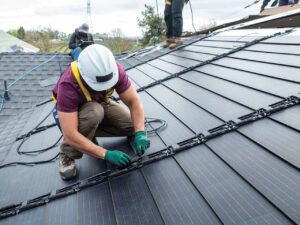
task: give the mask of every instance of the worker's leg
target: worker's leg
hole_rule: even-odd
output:
[[[264,0],[261,7],[261,11],[259,12],[262,12],[271,0]]]
[[[104,117],[104,111],[102,105],[96,102],[91,102],[84,104],[80,109],[78,115],[79,122],[79,126],[78,131],[83,135],[90,140],[92,140],[99,125],[103,119]],[[70,158],[74,159],[78,159],[82,157],[83,153],[74,148],[69,145],[64,141],[61,145],[61,153],[65,154]]]
[[[289,4],[289,0],[279,0],[279,6],[289,5],[287,4]]]
[[[183,22],[182,13],[184,5],[184,0],[173,0],[172,3],[172,16],[173,32],[175,39],[174,38],[174,43],[169,46],[170,48],[174,48],[182,44],[181,38],[183,27]]]
[[[172,7],[170,3],[166,3],[165,6],[164,14],[164,18],[166,25],[166,37],[168,38],[172,38],[174,37],[173,33],[172,14],[172,10],[171,12]]]
[[[184,5],[184,0],[173,0],[172,3],[172,8],[173,24],[174,36],[177,37],[181,37],[183,26],[183,20],[182,13]]]
[[[82,50],[80,47],[76,47],[78,48],[73,49],[71,53],[71,58],[75,61],[77,61],[80,54]]]
[[[104,118],[100,124],[96,132],[95,136],[99,137],[120,136],[133,136],[134,134],[134,129],[129,110],[120,104],[113,101],[109,101],[111,102],[107,105],[103,105],[104,111]]]

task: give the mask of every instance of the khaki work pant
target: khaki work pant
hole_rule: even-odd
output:
[[[134,129],[130,115],[129,110],[114,101],[110,101],[110,103],[105,105],[95,102],[89,102],[84,104],[80,109],[78,113],[79,127],[78,129],[80,133],[90,140],[91,140],[95,137],[107,137],[126,136],[130,136],[134,135]],[[60,147],[61,153],[65,154],[69,157],[73,159],[79,159],[82,157],[83,153],[67,144],[64,139]]]

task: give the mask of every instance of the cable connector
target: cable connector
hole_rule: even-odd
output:
[[[200,143],[205,143],[207,140],[206,136],[202,133],[201,133],[197,135],[197,137]]]
[[[174,155],[174,147],[172,146],[168,146],[168,147],[164,152],[165,156],[169,156]]]

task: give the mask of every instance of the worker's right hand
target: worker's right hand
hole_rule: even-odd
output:
[[[106,150],[106,153],[104,159],[105,160],[109,161],[114,164],[118,166],[126,166],[130,164],[130,158],[127,154],[122,152],[118,150],[114,150],[110,151],[111,150]]]

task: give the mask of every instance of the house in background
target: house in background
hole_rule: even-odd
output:
[[[40,49],[13,36],[5,32],[0,30],[0,53],[5,52],[21,52],[32,53],[36,53],[40,51]]]

